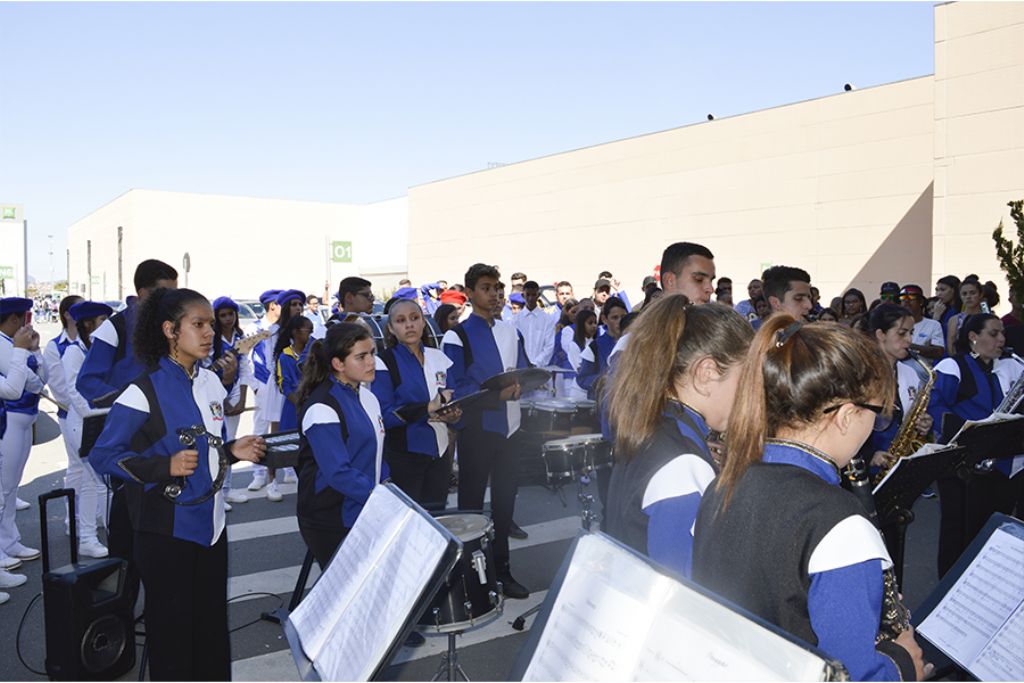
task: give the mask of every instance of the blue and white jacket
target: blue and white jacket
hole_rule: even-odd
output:
[[[91,336],[91,345],[77,380],[76,385],[78,392],[96,407],[96,400],[106,396],[115,396],[130,382],[147,369],[135,356],[132,341],[137,311],[137,298],[129,297],[125,309],[113,315],[101,324]]]
[[[942,359],[934,368],[936,376],[928,409],[934,420],[933,430],[937,437],[941,437],[943,430],[943,419],[948,414],[955,417],[961,422],[968,420],[980,420],[990,416],[1003,398],[1003,392],[997,376],[993,372],[995,364],[985,364],[968,354],[959,354],[955,356]]]
[[[469,318],[444,334],[441,347],[452,363],[447,375],[447,388],[452,389],[456,400],[480,390],[482,383],[492,376],[514,369],[531,367],[526,355],[522,337],[511,323],[497,320],[491,325],[479,315],[473,313]],[[471,426],[508,437],[515,433],[520,426],[521,414],[519,401],[508,401],[503,405],[498,405],[478,411],[466,411],[461,422],[462,426]],[[464,348],[463,336],[468,343],[469,349]]]
[[[38,411],[39,395],[45,386],[47,375],[43,356],[40,351],[26,353],[25,362],[28,370],[22,392],[16,398],[4,398],[4,406],[6,413],[19,413],[31,415],[36,415]],[[0,374],[6,376],[11,373],[13,366],[20,363],[14,359],[22,357],[13,346],[13,339],[0,331]]]
[[[447,384],[448,369],[452,366],[452,360],[440,350],[420,345],[424,358],[422,367],[414,354],[402,343],[376,356],[376,373],[371,388],[379,402],[386,432],[385,446],[387,450],[420,454],[431,457],[441,457],[448,448],[448,424],[428,420],[427,406]],[[397,370],[397,387],[395,374],[391,369]],[[405,417],[399,416],[399,410]]]
[[[103,431],[89,455],[89,462],[98,473],[137,483],[125,488],[134,529],[169,536],[208,547],[216,543],[224,530],[225,516],[223,489],[202,503],[192,506],[178,505],[162,496],[165,487],[171,480],[170,457],[183,449],[192,448],[199,452],[199,465],[192,475],[186,478],[178,502],[194,500],[209,492],[218,469],[219,455],[216,449],[210,449],[206,437],[199,437],[193,446],[182,445],[178,431],[202,424],[208,432],[227,440],[223,408],[226,392],[217,375],[197,365],[191,378],[182,366],[165,356],[161,358],[157,366],[132,380],[112,405]]]
[[[590,342],[580,354],[580,365],[576,380],[577,385],[587,391],[588,398],[595,399],[595,382],[608,371],[610,357],[618,339],[608,334],[602,334]]]
[[[378,401],[372,392],[363,386],[355,389],[331,377],[317,387],[301,407],[300,428],[305,442],[300,456],[297,513],[300,524],[309,528],[332,530],[352,528],[375,486],[389,477],[388,465],[382,459],[385,431]]]
[[[54,399],[62,406],[70,406],[70,401],[68,390],[68,384],[62,363],[62,359],[68,347],[74,343],[68,338],[66,330],[62,330],[59,336],[49,341],[43,352],[43,358],[47,373],[47,383]],[[58,418],[63,419],[67,417],[68,411],[61,406],[57,412]]]
[[[4,434],[6,427],[6,412],[5,405],[6,401],[19,399],[23,394],[29,375],[35,375],[29,370],[28,360],[31,355],[27,349],[15,348],[4,339],[0,339],[0,438]]]

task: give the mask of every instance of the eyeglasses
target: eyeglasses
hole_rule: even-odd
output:
[[[356,292],[356,294],[365,298],[371,301],[375,300],[375,297],[372,291],[367,290],[365,291],[360,291]]]
[[[884,415],[885,407],[870,404],[855,402],[849,402],[853,405],[863,409],[869,410],[875,414],[873,431],[884,431],[890,427],[893,421],[892,415]],[[822,410],[825,414],[837,411],[845,404],[838,404]]]

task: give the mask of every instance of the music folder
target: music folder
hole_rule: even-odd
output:
[[[882,480],[873,489],[879,520],[883,523],[894,518],[899,509],[910,510],[914,503],[931,483],[956,468],[967,455],[967,448],[956,444],[948,446],[936,444],[926,444],[910,456],[898,459]]]
[[[985,459],[996,459],[1014,456],[1024,452],[1024,415],[1010,415],[995,413],[982,420],[966,420],[946,443],[967,447],[969,451],[970,464],[973,465]],[[948,420],[943,424],[944,432],[950,431],[952,427]]]
[[[670,575],[647,558],[603,533],[579,533],[553,583],[511,675],[513,680],[569,681],[752,680],[845,680],[846,672],[841,663],[765,621],[729,603],[696,584]]]
[[[289,616],[285,624],[285,632],[302,680],[360,681],[376,679],[395,655],[456,563],[462,548],[461,542],[390,482],[375,488],[353,527],[308,595]]]
[[[1024,681],[1024,521],[996,512],[931,594],[911,616],[917,633],[978,680],[997,681]]]

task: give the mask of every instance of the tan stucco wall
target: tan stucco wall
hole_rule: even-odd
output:
[[[991,234],[1002,218],[1011,238],[1016,234],[1006,205],[1009,200],[1024,199],[1024,2],[963,2],[936,6],[935,16],[935,144],[934,253],[933,280],[950,273],[962,276],[972,271],[999,283],[1005,299],[1005,282],[996,260]]]
[[[852,282],[876,293],[879,283],[895,275],[925,280],[929,276],[933,131],[931,77],[925,77],[586,148],[411,188],[409,258],[411,278],[425,281],[442,275],[457,281],[471,261],[497,262],[506,271],[521,270],[543,283],[567,277],[581,294],[592,285],[598,271],[607,267],[633,292],[659,261],[665,244],[684,239],[703,243],[715,252],[718,273],[743,282],[759,275],[765,263],[804,266],[825,295],[839,292]],[[921,247],[895,254],[890,247],[893,243]]]

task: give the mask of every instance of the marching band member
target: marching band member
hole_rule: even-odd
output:
[[[272,360],[266,356],[266,346],[261,343],[255,346],[251,353],[251,362],[253,373],[251,386],[254,393],[254,404],[253,429],[256,434],[270,434],[270,426],[275,416],[269,412],[268,399],[271,392],[268,386],[272,380],[271,366]],[[265,315],[258,321],[257,332],[272,329],[280,317],[280,308],[276,302],[276,298],[284,290],[270,289],[260,294],[259,299],[265,310]],[[267,469],[264,465],[253,464],[253,478],[247,487],[248,491],[257,491],[267,485]]]
[[[949,319],[961,311],[963,304],[960,295],[961,280],[952,274],[941,278],[936,282],[935,295],[938,300],[933,307],[932,317],[940,323],[945,337],[947,333]],[[944,348],[948,348],[951,343],[955,343],[955,338],[952,340],[945,338]]]
[[[517,456],[509,438],[518,430],[520,422],[519,385],[512,385],[503,390],[493,404],[464,411],[458,442],[459,464],[458,506],[466,511],[483,509],[485,491],[489,477],[491,482],[491,505],[495,532],[494,558],[505,595],[515,599],[525,599],[530,593],[511,576],[508,539],[513,517],[517,487]],[[530,366],[520,336],[511,324],[492,319],[497,299],[496,287],[501,277],[496,267],[477,263],[466,272],[465,285],[473,307],[472,316],[444,334],[442,345],[444,353],[453,361],[447,375],[447,388],[453,389],[455,400],[478,391],[483,381],[506,370]]]
[[[575,317],[578,311],[579,302],[571,297],[560,301],[561,308],[552,314],[558,318],[554,326],[552,342],[552,353],[547,365],[565,369],[573,370],[569,358],[568,346],[565,342],[567,336],[570,341],[575,331],[574,324]],[[575,381],[575,372],[559,373],[553,378],[556,395],[562,397],[567,395],[567,384]]]
[[[264,356],[268,361],[268,367],[271,371],[269,380],[266,386],[267,394],[265,407],[270,419],[269,432],[276,432],[280,430],[279,422],[286,401],[276,381],[276,360],[274,353],[282,329],[286,327],[293,318],[301,317],[305,295],[302,291],[295,289],[281,291],[275,300],[279,310],[279,318],[269,329],[271,336],[261,342]],[[276,471],[268,466],[266,470],[267,486],[267,500],[271,502],[283,502],[283,495],[279,489]],[[283,483],[292,483],[298,480],[292,468],[284,468]]]
[[[959,339],[959,332],[963,325],[965,320],[970,316],[982,314],[982,296],[983,292],[981,284],[976,280],[967,279],[961,284],[959,292],[962,303],[962,309],[948,318],[946,325],[947,353],[951,356],[957,354],[957,346]]]
[[[668,246],[663,253],[660,266],[661,284],[665,294],[684,294],[693,304],[704,304],[709,302],[714,290],[713,282],[716,276],[714,257],[711,251],[699,244],[686,242],[679,242]]]
[[[226,440],[223,405],[227,391],[214,373],[200,367],[214,345],[212,305],[198,291],[157,289],[138,307],[133,346],[147,370],[131,382],[115,401],[102,433],[89,457],[97,472],[136,483],[129,491],[135,532],[134,560],[145,587],[145,614],[150,673],[152,680],[231,680],[227,611],[227,543],[223,491],[198,501],[211,493],[219,464],[217,450],[210,445],[208,434]],[[223,446],[234,457],[251,461],[261,458],[266,446],[259,436],[248,436]],[[207,430],[189,445],[180,436],[199,424]],[[168,486],[181,481],[180,495],[173,499]]]
[[[810,277],[807,272],[799,268],[784,266],[775,266],[765,271],[762,275],[764,297],[774,313],[784,312],[797,319],[803,321],[807,320],[813,305],[811,298]]]
[[[914,319],[911,348],[925,358],[933,360],[940,360],[945,355],[945,337],[940,323],[924,316],[925,299],[922,288],[914,284],[907,284],[899,291],[899,303],[910,311]]]
[[[433,314],[434,319],[437,324],[439,330],[442,334],[456,325],[459,321],[459,311],[453,304],[441,304]]]
[[[60,430],[68,457],[68,465],[64,479],[64,488],[76,488],[81,476],[81,460],[77,454],[77,449],[72,449],[67,427],[69,399],[67,381],[61,360],[68,346],[74,343],[78,336],[74,320],[69,312],[70,307],[84,300],[81,296],[71,295],[63,298],[58,307],[58,316],[62,326],[62,331],[58,336],[48,342],[43,352],[43,357],[48,377],[48,385],[53,398],[57,401],[59,407],[57,413]],[[66,507],[65,522],[65,533],[70,534],[68,512]]]
[[[596,399],[595,384],[608,368],[611,353],[620,335],[620,324],[623,317],[628,313],[625,303],[619,297],[612,297],[606,300],[601,313],[601,322],[606,326],[606,333],[591,340],[581,352],[579,369],[576,378],[576,384],[587,392],[587,398]]]
[[[154,289],[177,287],[177,271],[169,265],[158,260],[150,259],[140,263],[135,270],[133,281],[137,296],[126,299],[126,308],[109,317],[91,336],[91,344],[76,381],[76,389],[89,403],[92,408],[103,408],[146,368],[134,354],[134,335],[137,309]],[[114,478],[111,482],[112,494],[109,505],[108,522],[108,546],[110,555],[127,560],[130,568],[130,592],[136,592],[138,580],[135,574],[133,560],[133,526],[128,510],[125,490],[133,487],[135,483]]]
[[[32,445],[32,430],[38,415],[39,396],[45,386],[47,375],[44,359],[39,347],[38,334],[34,334],[31,353],[27,359],[28,375],[20,397],[4,400],[7,424],[0,442],[0,525],[0,558],[9,557],[24,561],[32,560],[40,557],[40,551],[22,544],[16,521],[17,492]],[[7,376],[16,362],[13,336],[28,323],[28,314],[32,309],[32,299],[12,297],[0,300],[0,373]]]
[[[245,410],[247,387],[254,383],[252,369],[248,358],[234,353],[234,344],[244,337],[238,318],[239,307],[235,301],[226,296],[214,299],[213,306],[215,319],[214,326],[215,340],[210,358],[211,367],[226,385],[228,396],[224,406],[225,422],[228,440],[235,440],[241,415]],[[248,497],[243,493],[232,488],[232,471],[228,469],[223,486],[226,510],[230,511],[233,504],[240,504],[248,501]],[[234,358],[235,371],[231,372],[230,360],[226,364],[222,359]]]
[[[85,557],[100,558],[109,556],[108,548],[99,541],[97,530],[97,519],[105,517],[106,509],[104,498],[106,487],[87,458],[81,458],[80,453],[83,419],[96,413],[75,387],[77,378],[92,342],[92,335],[113,313],[113,309],[105,304],[83,300],[70,307],[69,313],[76,329],[75,339],[66,349],[61,359],[62,371],[66,378],[68,394],[67,441],[66,445],[70,457],[77,461],[76,468],[78,475],[73,484],[76,497],[76,516],[78,552]]]
[[[967,318],[960,329],[955,355],[944,359],[935,366],[936,377],[928,410],[934,418],[934,430],[940,443],[946,443],[966,420],[980,420],[990,416],[1003,399],[1003,388],[995,371],[995,366],[1015,360],[999,361],[1005,342],[1002,323],[994,314],[977,314]],[[953,473],[938,480],[941,515],[938,549],[938,569],[940,577],[948,571],[994,511],[1011,513],[1015,500],[1009,479],[1011,458],[999,459],[991,472],[976,471],[970,482],[966,483]],[[970,509],[966,510],[969,486]],[[965,516],[969,517],[965,527]]]
[[[298,407],[294,400],[301,378],[301,363],[305,360],[307,347],[314,332],[314,327],[311,321],[303,316],[295,316],[281,329],[274,350],[275,366],[276,364],[275,382],[284,399],[278,425],[279,432],[298,429]]]
[[[422,308],[427,315],[433,315],[441,304],[441,296],[447,288],[447,283],[443,281],[421,285],[420,290],[423,303]]]
[[[441,298],[442,305],[452,305],[456,308],[457,321],[462,321],[471,314],[466,305],[468,301],[468,297],[464,292],[452,289],[449,289],[442,293]]]
[[[875,339],[895,377],[895,392],[892,402],[892,418],[890,426],[882,431],[873,431],[866,443],[872,452],[866,458],[874,468],[885,465],[890,445],[902,426],[903,418],[911,409],[925,380],[918,372],[916,364],[910,359],[908,351],[911,345],[914,321],[913,316],[907,308],[889,303],[883,303],[876,307],[868,317],[868,330]],[[933,417],[925,412],[919,418],[915,429],[920,437],[925,437],[932,429]]]
[[[596,313],[588,308],[581,308],[576,315],[572,339],[567,348],[567,356],[574,373],[572,377],[565,382],[566,397],[575,400],[587,399],[587,391],[576,382],[582,361],[582,352],[598,337],[598,322]]]
[[[546,364],[551,357],[554,347],[554,338],[553,329],[558,321],[555,317],[545,312],[539,304],[539,286],[537,282],[531,280],[526,282],[523,288],[524,308],[517,313],[512,321],[516,328],[523,337],[527,356],[534,365],[542,366]]]
[[[372,313],[375,298],[371,288],[373,283],[362,278],[351,276],[340,280],[338,293],[339,305],[339,312],[331,316],[330,322],[344,321],[347,316],[354,313]]]
[[[456,407],[451,415],[437,415],[446,391],[447,373],[453,362],[440,350],[427,345],[427,330],[421,310],[414,300],[397,300],[391,305],[387,328],[388,346],[376,359],[376,370],[371,390],[378,399],[386,431],[384,454],[393,481],[416,502],[428,509],[444,509],[452,466],[450,455],[446,457],[449,441],[448,423],[455,423],[462,416]]]
[[[911,628],[894,640],[877,643],[883,599],[883,571],[892,564],[881,537],[856,498],[840,488],[840,470],[851,460],[877,423],[888,421],[885,407],[894,391],[892,373],[873,341],[840,325],[804,324],[783,312],[768,318],[755,337],[740,375],[734,404],[728,422],[728,453],[721,473],[705,491],[696,519],[692,577],[702,585],[841,661],[853,680],[921,680],[928,672]]]
[[[693,538],[692,529],[702,494],[719,469],[706,442],[710,429],[725,432],[742,362],[753,333],[747,320],[727,306],[715,304],[693,308],[683,295],[668,295],[647,308],[630,329],[631,342],[619,356],[610,389],[610,423],[615,433],[615,466],[612,470],[605,524],[607,532],[684,577],[690,576]]]
[[[29,361],[34,347],[38,347],[38,335],[30,325],[21,325],[10,334],[4,333],[0,341],[0,472],[6,465],[6,451],[2,440],[8,426],[5,404],[7,400],[19,400],[22,396],[30,375],[35,375],[29,367]],[[20,586],[27,581],[27,576],[9,573],[21,566],[23,560],[9,555],[0,547],[0,588],[10,588]],[[0,325],[16,315],[15,310],[21,307],[15,300],[8,304],[9,299],[0,299]],[[8,601],[10,596],[4,592],[0,592],[0,604]],[[9,335],[10,343],[6,343]],[[12,307],[8,313],[8,306]]]
[[[299,528],[304,541],[323,571],[352,527],[375,486],[389,478],[387,463],[382,460],[385,431],[378,400],[365,385],[373,381],[375,370],[375,344],[368,328],[362,324],[342,322],[329,326],[325,339],[312,342],[305,365],[297,399],[300,409],[299,422],[306,444],[300,454],[297,512]]]

